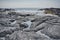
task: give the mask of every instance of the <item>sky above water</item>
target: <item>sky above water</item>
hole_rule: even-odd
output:
[[[60,0],[0,0],[0,8],[50,8],[51,7],[60,8]]]

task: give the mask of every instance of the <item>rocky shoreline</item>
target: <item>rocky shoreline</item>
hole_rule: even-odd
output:
[[[41,16],[34,14],[25,14],[24,12],[24,14],[16,12],[13,12],[9,11],[8,13],[4,12],[0,12],[0,40],[60,40],[60,30],[59,32],[60,28],[60,17],[56,15],[57,16],[51,15],[53,16],[49,15],[44,16],[46,15],[42,16]]]

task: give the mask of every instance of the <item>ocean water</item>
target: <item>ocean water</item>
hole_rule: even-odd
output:
[[[17,10],[21,10],[32,11],[37,11],[41,8],[14,8]]]
[[[15,8],[15,10],[19,12],[20,11],[32,12],[36,12],[41,10],[38,10],[41,8]]]

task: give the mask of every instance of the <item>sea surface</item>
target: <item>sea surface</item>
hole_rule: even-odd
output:
[[[41,11],[39,9],[41,8],[15,8],[16,11],[23,11],[30,12],[34,12]]]

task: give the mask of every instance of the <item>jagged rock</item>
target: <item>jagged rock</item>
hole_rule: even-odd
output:
[[[8,34],[12,34],[14,32],[10,30],[11,31],[6,31],[0,32],[0,37],[4,37]]]
[[[10,35],[8,39],[13,40],[11,39],[16,40],[52,40],[48,38],[37,34],[34,32],[25,32],[21,31],[17,31],[15,32],[11,35]]]
[[[53,16],[45,16],[45,17],[42,17],[42,19],[39,19],[39,21],[37,21],[37,23],[34,21],[37,24],[35,25],[36,27],[33,26],[33,28],[35,28],[36,30],[39,30],[40,29],[43,28],[41,31],[43,33],[51,38],[53,38],[53,39],[60,39],[60,31],[59,30],[60,30],[60,18],[59,17],[53,17]],[[37,27],[36,25],[38,25]],[[37,19],[36,20],[37,20]],[[43,28],[44,27],[44,28]]]
[[[18,29],[20,28],[12,27],[4,27],[6,28],[2,27],[4,28],[0,29],[0,37],[7,37],[5,36],[9,34],[10,35],[16,31],[20,30]],[[1,28],[1,27],[0,26],[0,28]]]
[[[25,24],[20,24],[20,29],[23,29],[28,27],[28,25],[24,23]]]
[[[54,17],[54,16],[44,16],[44,17],[41,17],[39,16],[38,18],[37,16],[32,16],[30,14],[20,14],[15,12],[11,12],[5,15],[5,14],[3,15],[3,14],[0,14],[0,16],[1,16],[2,20],[0,19],[0,37],[5,37],[6,38],[6,40],[20,40],[21,39],[21,40],[58,40],[59,39],[60,40],[60,31],[59,30],[60,29],[60,18],[59,17]],[[29,22],[27,24],[21,24],[19,25],[19,24],[17,24],[19,22],[19,23],[27,22],[28,21],[28,19],[30,19],[32,23],[32,24],[29,30],[23,30],[23,31],[20,31],[20,29],[19,26],[22,28],[28,28],[30,25],[28,24]],[[13,28],[13,27],[18,27],[18,31],[16,31],[17,29],[10,30],[9,27],[12,27]],[[8,27],[8,28],[6,28],[6,29],[1,27]],[[38,33],[39,30],[41,33]],[[18,16],[22,16],[18,18]],[[7,20],[7,19],[11,19],[11,20]],[[14,24],[12,25],[13,22],[14,22]],[[2,29],[2,32],[1,32],[1,29]],[[17,20],[17,18],[19,19]],[[31,18],[33,18],[32,20]],[[8,29],[7,31],[6,29]],[[29,18],[27,19],[27,18]],[[37,18],[35,19],[35,18]],[[13,19],[15,19],[13,20]],[[17,21],[19,21],[17,22]],[[43,34],[45,34],[43,35]],[[27,17],[28,16],[28,17]],[[29,17],[30,16],[30,17]],[[6,21],[5,21],[6,20]],[[16,23],[17,22],[17,23]],[[16,24],[15,23],[16,23]],[[5,29],[5,30],[4,29]],[[4,30],[4,31],[3,30]],[[9,35],[8,34],[9,34]],[[7,36],[8,35],[8,36]],[[45,36],[44,36],[45,35]],[[46,37],[47,36],[47,37]]]

